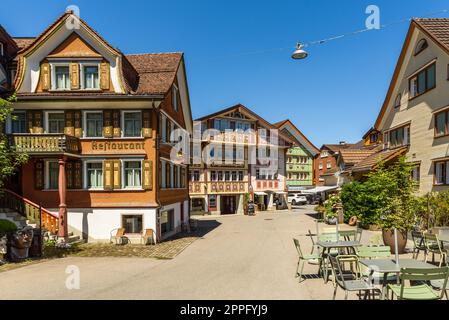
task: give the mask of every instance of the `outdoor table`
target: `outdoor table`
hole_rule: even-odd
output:
[[[435,266],[431,264],[413,259],[400,259],[398,265],[394,259],[361,259],[360,263],[366,266],[370,269],[370,281],[372,275],[374,272],[383,273],[383,278],[381,298],[383,300],[385,297],[386,288],[387,284],[387,278],[389,273],[395,273],[399,275],[401,268],[407,268],[426,269],[435,268]]]
[[[327,267],[328,263],[327,258],[330,255],[331,249],[338,249],[351,248],[354,250],[355,247],[359,247],[362,244],[356,241],[344,241],[330,242],[320,241],[318,242],[317,243],[318,247],[322,247],[321,257],[319,267],[319,274],[321,269],[323,265],[323,260],[326,266],[325,270],[325,274],[323,275],[326,283],[328,282],[328,272]],[[327,256],[325,254],[327,250]]]

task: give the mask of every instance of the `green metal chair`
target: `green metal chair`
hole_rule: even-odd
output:
[[[361,296],[361,291],[365,292],[364,299],[366,299],[370,293],[373,293],[373,297],[376,291],[380,292],[380,290],[371,284],[364,280],[361,274],[361,270],[359,260],[357,256],[353,255],[342,255],[337,257],[331,256],[330,259],[331,264],[335,278],[335,284],[333,296],[333,300],[335,300],[336,294],[339,287],[345,291],[345,300],[348,300],[348,292],[359,292],[359,299]],[[349,271],[345,267],[345,264],[350,264],[351,267]]]
[[[357,256],[362,259],[374,259],[383,258],[383,259],[391,257],[391,248],[388,246],[363,246],[356,248]],[[384,275],[375,271],[373,272],[367,268],[363,268],[363,276],[367,277],[371,277],[372,281],[376,284],[380,284],[384,279]],[[386,279],[388,282],[393,281],[397,281],[397,276],[394,274],[389,274]]]
[[[424,252],[424,256],[428,255],[427,254],[427,249],[425,244],[424,237],[423,233],[418,231],[412,231],[411,234],[414,245],[413,250],[413,259],[418,259],[419,254],[422,250]]]
[[[387,298],[390,291],[392,301],[395,295],[398,300],[439,300],[443,298],[445,294],[449,273],[449,267],[445,267],[426,269],[402,268],[399,276],[401,283],[399,284],[390,284],[387,288]],[[436,291],[429,285],[425,283],[429,281],[442,281],[443,283],[440,292]],[[418,281],[419,285],[409,286],[405,286],[406,281]]]
[[[299,241],[300,240],[294,239],[293,240],[298,253],[298,260],[296,272],[295,277],[299,277],[299,282],[302,282],[303,272],[305,262],[314,263],[314,264],[318,263],[318,262],[320,258],[318,254],[303,254]]]
[[[440,267],[445,263],[446,265],[447,259],[447,253],[446,249],[443,248],[441,242],[438,237],[437,235],[428,233],[424,233],[424,241],[426,249],[427,250],[425,258],[425,262],[428,262],[428,257],[429,253],[432,253],[432,261],[435,262],[435,254],[441,255],[440,256],[439,267]]]
[[[357,231],[355,230],[341,230],[343,231],[339,231],[339,235],[340,239],[342,239],[346,241],[357,241]]]

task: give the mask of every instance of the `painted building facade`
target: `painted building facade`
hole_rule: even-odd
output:
[[[197,164],[193,163],[190,167],[190,178],[189,187],[192,206],[192,211],[199,212],[206,212],[214,214],[243,214],[245,198],[254,200],[260,210],[272,210],[275,206],[274,202],[276,197],[286,204],[285,154],[287,145],[292,142],[287,142],[288,138],[279,137],[279,143],[276,147],[278,155],[274,165],[270,166],[260,161],[255,162],[249,161],[253,151],[257,159],[256,151],[259,144],[264,144],[267,151],[271,146],[269,140],[259,135],[259,129],[263,129],[269,135],[275,127],[244,106],[240,104],[197,119],[201,137],[201,149],[192,151],[199,156],[203,155],[215,157],[213,161],[203,161]],[[214,130],[215,134],[211,135],[203,134],[207,129]],[[251,129],[257,134],[253,136],[244,133]],[[226,135],[226,131],[230,131],[232,134]],[[225,162],[224,158],[232,160]],[[274,167],[274,171],[267,169]]]
[[[449,18],[436,18],[434,19],[414,19],[411,23],[383,105],[374,126],[377,130],[381,131],[384,149],[383,154],[405,154],[407,161],[417,164],[413,176],[419,181],[420,193],[445,190],[449,187],[449,157],[448,148],[449,144],[448,105],[447,93],[449,89],[449,45],[447,41],[449,34]]]
[[[300,191],[305,189],[309,189],[315,186],[315,159],[318,155],[319,151],[302,133],[290,120],[285,120],[275,124],[276,127],[284,134],[294,141],[295,143],[292,147],[287,150],[286,157],[286,168],[287,190],[290,192]]]
[[[171,134],[174,128],[191,135],[192,121],[183,53],[171,53],[126,55],[113,47],[89,26],[70,11],[60,17],[36,38],[24,45],[17,55],[17,74],[14,85],[17,92],[17,100],[14,104],[14,118],[9,120],[6,129],[12,145],[19,151],[29,154],[29,161],[21,168],[16,185],[11,187],[17,197],[41,205],[50,220],[57,220],[57,233],[64,238],[70,231],[89,241],[107,241],[116,228],[124,228],[128,238],[138,237],[147,229],[152,229],[158,240],[171,236],[187,224],[189,219],[188,168],[180,156],[178,160],[170,157],[172,146]]]

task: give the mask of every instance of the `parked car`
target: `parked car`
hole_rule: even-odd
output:
[[[295,194],[289,194],[288,197],[288,202],[292,204],[293,205],[304,205],[308,203],[308,202],[307,198],[303,195],[297,193]]]

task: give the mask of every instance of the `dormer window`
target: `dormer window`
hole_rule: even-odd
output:
[[[414,55],[416,56],[417,55],[423,51],[428,47],[428,43],[426,39],[421,39],[418,43],[415,49]]]
[[[82,71],[83,69],[83,88],[86,89],[98,89],[100,88],[99,83],[99,70],[98,65],[84,65]]]
[[[55,66],[55,89],[58,90],[70,90],[70,77],[69,68],[68,64],[63,66]]]

